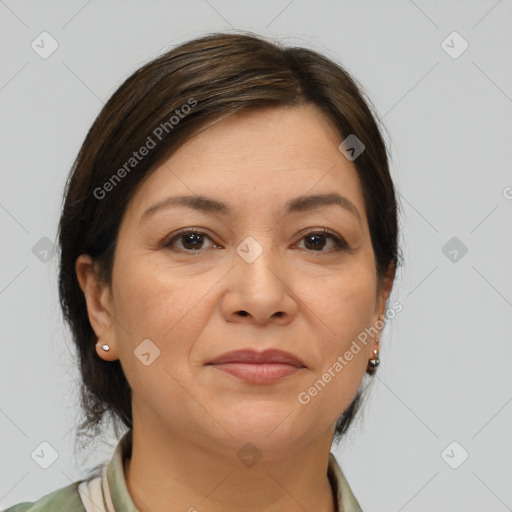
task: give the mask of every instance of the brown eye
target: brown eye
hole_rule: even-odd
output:
[[[304,240],[306,248],[314,252],[328,252],[333,247],[326,249],[328,250],[323,250],[326,245],[330,245],[326,242],[327,238],[332,240],[331,245],[334,244],[334,250],[345,248],[348,246],[345,241],[330,231],[325,229],[319,232],[312,232],[303,237],[302,240]]]
[[[173,249],[177,241],[180,243],[180,246],[176,247],[176,250],[186,252],[198,251],[203,248],[203,246],[205,239],[211,240],[209,236],[202,232],[189,229],[179,232],[166,242],[164,243],[164,247]]]

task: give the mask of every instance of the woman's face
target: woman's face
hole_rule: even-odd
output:
[[[130,202],[121,225],[114,260],[112,289],[104,289],[100,296],[102,308],[94,309],[87,293],[90,320],[100,342],[110,344],[111,351],[97,353],[107,361],[119,358],[131,388],[134,420],[147,432],[166,432],[208,446],[240,447],[247,441],[262,449],[295,448],[322,436],[330,442],[337,419],[355,397],[378,337],[358,342],[358,336],[382,317],[391,282],[377,294],[376,270],[362,192],[355,167],[337,148],[342,140],[326,117],[314,105],[240,113],[226,118],[198,134],[151,174]],[[260,351],[277,348],[294,354],[304,365],[283,376],[266,366],[267,372],[235,374],[248,365],[217,366],[208,363],[226,352],[245,349]],[[305,201],[287,211],[291,202],[310,196],[339,194],[351,208],[329,201]],[[177,196],[204,197],[212,201],[185,204],[164,202]],[[197,233],[176,235],[185,228]],[[211,206],[223,202],[225,210]],[[352,348],[352,359],[344,356]]]

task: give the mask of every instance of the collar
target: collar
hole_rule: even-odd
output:
[[[363,512],[349,485],[347,480],[340,467],[332,451],[329,456],[328,472],[327,473],[335,498],[335,510],[338,512]]]
[[[139,512],[134,504],[128,491],[124,474],[124,460],[131,456],[132,438],[132,430],[129,430],[122,436],[117,445],[111,460],[108,465],[107,470],[107,474],[108,484],[113,504],[116,511],[131,512]]]
[[[139,512],[134,504],[128,491],[124,474],[124,460],[131,456],[132,438],[132,430],[129,430],[122,436],[117,445],[111,460],[108,464],[107,471],[108,484],[113,504],[116,511],[131,512]],[[330,453],[327,473],[334,494],[336,505],[336,512],[363,512],[351,489],[334,455]]]

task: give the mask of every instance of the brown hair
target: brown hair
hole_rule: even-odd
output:
[[[131,391],[119,361],[108,362],[98,357],[95,348],[96,336],[89,322],[85,300],[76,276],[75,263],[79,254],[89,254],[96,263],[99,277],[110,286],[118,230],[128,203],[145,179],[183,143],[211,122],[241,110],[308,104],[316,104],[334,123],[343,138],[354,133],[366,148],[354,162],[361,182],[375,259],[379,286],[391,263],[395,271],[399,263],[397,206],[393,184],[389,171],[386,147],[361,86],[338,64],[314,51],[299,47],[286,47],[253,34],[215,33],[185,43],[165,53],[134,72],[116,91],[104,106],[89,130],[68,177],[59,227],[60,260],[59,277],[60,304],[77,348],[81,373],[81,403],[85,418],[78,428],[78,434],[98,433],[105,415],[113,421],[116,432],[119,422],[132,429]],[[334,439],[338,441],[350,425],[359,407],[362,395],[359,391],[353,401],[338,419]],[[149,148],[144,158],[135,159],[133,152],[144,146]]]

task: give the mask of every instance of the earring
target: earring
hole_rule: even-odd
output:
[[[110,346],[107,344],[103,344],[102,346],[99,342],[98,344],[97,342],[96,347],[101,347],[104,351],[108,351],[110,350]]]
[[[375,373],[376,370],[380,363],[380,361],[379,356],[378,358],[379,353],[377,349],[374,349],[373,354],[374,352],[374,358],[370,359],[369,358],[368,364],[367,373],[371,374]]]

